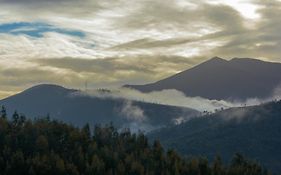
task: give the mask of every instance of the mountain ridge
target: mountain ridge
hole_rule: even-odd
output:
[[[17,111],[33,118],[42,117],[49,115],[53,118],[79,126],[82,126],[87,123],[94,124],[106,124],[113,122],[118,127],[122,127],[122,125],[128,125],[138,123],[143,126],[156,127],[173,124],[175,117],[183,115],[187,117],[191,117],[198,114],[199,112],[193,109],[180,107],[163,105],[129,100],[122,98],[101,98],[84,94],[78,94],[83,91],[72,89],[68,89],[58,85],[42,84],[27,89],[22,92],[4,99],[0,101],[0,105],[5,105],[9,114]],[[146,120],[140,122],[137,117],[142,117]],[[164,110],[166,114],[162,114]],[[131,117],[130,115],[136,115]]]
[[[187,156],[194,156],[203,155],[209,158],[219,153],[225,161],[229,161],[232,154],[238,152],[251,157],[262,163],[276,172],[280,172],[281,156],[280,148],[281,144],[280,136],[281,132],[280,128],[281,122],[281,101],[275,101],[264,104],[247,107],[230,108],[216,113],[193,119],[185,123],[167,128],[160,129],[147,134],[151,140],[158,139],[163,143],[166,148],[172,148]]]
[[[281,63],[269,62],[248,58],[234,58],[228,61],[218,57],[214,57],[194,67],[153,83],[142,85],[125,85],[125,87],[135,89],[144,92],[160,91],[166,89],[175,89],[183,92],[187,96],[196,97],[198,96],[209,99],[222,100],[237,100],[241,101],[250,98],[267,98],[271,96],[276,88],[281,84]]]

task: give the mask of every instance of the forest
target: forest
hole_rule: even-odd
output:
[[[11,116],[7,116],[6,109],[2,106],[0,116],[0,174],[4,175],[95,175],[195,175],[267,175],[271,173],[258,163],[248,159],[238,153],[234,155],[230,163],[225,164],[219,155],[213,158],[212,163],[203,157],[182,156],[173,150],[165,150],[159,141],[149,141],[147,137],[142,133],[132,133],[127,129],[118,130],[111,124],[101,126],[97,125],[93,126],[88,124],[81,128],[75,127],[69,124],[54,120],[49,117],[31,120],[27,117],[16,112]]]
[[[232,158],[234,154],[238,151],[246,157],[256,160],[269,169],[274,173],[281,172],[281,148],[280,150],[281,141],[280,136],[281,132],[280,128],[281,124],[281,100],[274,101],[254,106],[241,107],[226,109],[212,114],[208,114],[203,117],[197,117],[179,125],[163,128],[147,134],[145,135],[151,140],[159,139],[163,147],[168,148],[173,147],[181,155],[189,154],[194,155],[203,155],[211,161],[218,152],[224,161],[229,162]]]

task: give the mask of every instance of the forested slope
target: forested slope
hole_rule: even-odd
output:
[[[199,175],[219,174],[232,175],[250,174],[255,175],[264,175],[268,174],[263,168],[256,163],[247,160],[238,154],[234,158],[230,166],[223,166],[219,157],[211,165],[205,158],[199,158],[185,159],[174,151],[170,150],[165,152],[160,143],[156,140],[151,146],[144,134],[131,134],[127,129],[119,132],[111,125],[103,126],[96,126],[92,134],[89,125],[85,125],[82,129],[76,128],[70,125],[48,119],[50,118],[39,119],[34,121],[28,120],[23,116],[21,116],[16,113],[12,116],[12,120],[8,122],[4,107],[1,112],[0,125],[0,170],[1,174],[6,175],[14,174],[15,175],[36,175],[77,175],[81,174],[86,175],[94,174],[99,175],[156,175],[160,174],[167,175]]]

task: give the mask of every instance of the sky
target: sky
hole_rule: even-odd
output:
[[[0,99],[18,92],[33,85],[43,83],[51,83],[73,88],[84,88],[85,82],[92,88],[121,86],[125,84],[139,84],[152,82],[174,74],[189,68],[215,56],[230,59],[236,57],[247,57],[276,62],[281,62],[281,0],[275,0],[143,0],[0,0]]]

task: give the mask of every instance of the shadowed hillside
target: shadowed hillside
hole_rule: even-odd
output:
[[[0,117],[0,169],[1,175],[48,175],[52,174],[57,175],[142,175],[187,175],[196,174],[206,175],[210,174],[239,175],[246,172],[253,175],[265,175],[270,174],[258,164],[246,159],[241,155],[236,154],[230,166],[224,166],[218,156],[212,165],[205,158],[194,158],[187,160],[180,156],[174,150],[164,151],[159,141],[155,141],[151,146],[148,142],[148,139],[142,134],[132,134],[127,129],[119,132],[111,125],[103,126],[96,126],[93,133],[88,124],[80,129],[74,127],[57,121],[53,121],[48,118],[32,121],[16,114],[12,116],[13,120],[7,121],[5,110],[2,110]]]
[[[245,100],[248,98],[264,98],[271,97],[273,92],[281,83],[281,64],[279,63],[266,62],[258,60],[246,58],[235,58],[229,61],[216,57],[211,59],[192,68],[185,71],[154,83],[143,85],[126,85],[125,87],[136,89],[145,92],[157,91],[165,89],[175,89],[184,92],[186,96],[190,96],[193,97],[198,96],[210,99],[225,100]]]
[[[281,137],[281,101],[277,102],[273,102],[259,106],[245,107],[228,109],[220,112],[203,117],[190,120],[190,121],[178,126],[162,129],[151,133],[149,137],[153,139],[160,139],[166,148],[173,148],[185,155],[205,155],[211,158],[218,153],[226,160],[230,159],[232,154],[236,152],[240,152],[252,158],[256,159],[276,171],[281,171]]]
[[[173,124],[175,118],[180,117],[178,116],[192,117],[198,114],[198,112],[192,109],[155,104],[133,101],[127,101],[126,99],[100,98],[88,96],[77,90],[68,89],[55,85],[41,85],[30,88],[23,92],[0,101],[0,105],[7,106],[7,112],[10,114],[17,110],[32,118],[50,115],[52,118],[57,119],[74,124],[77,126],[82,126],[86,123],[96,124],[98,123],[103,124],[112,122],[119,127],[125,126],[129,128],[132,123],[136,130],[140,129],[145,130],[152,130],[151,129],[167,125]]]

